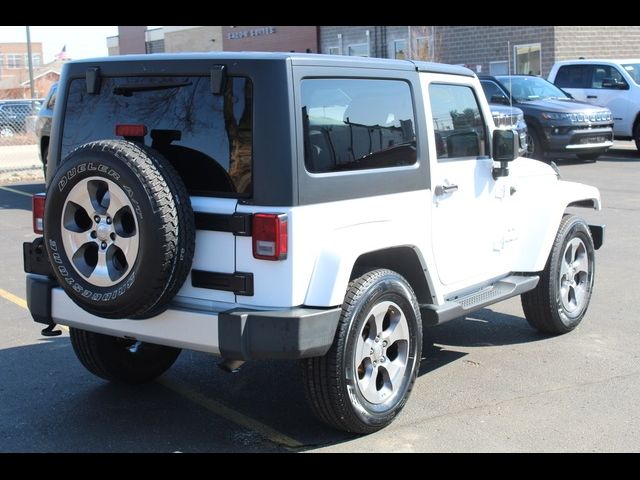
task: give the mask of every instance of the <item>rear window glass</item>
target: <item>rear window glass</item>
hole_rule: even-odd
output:
[[[100,94],[87,94],[85,78],[73,80],[70,85],[64,124],[61,158],[65,157],[77,146],[91,141],[116,138],[115,131],[117,124],[143,124],[148,129],[144,144],[153,147],[165,156],[179,172],[191,194],[233,196],[247,196],[251,194],[252,150],[252,86],[249,79],[242,77],[228,77],[224,93],[218,96],[211,93],[210,77],[124,77],[102,78]]]

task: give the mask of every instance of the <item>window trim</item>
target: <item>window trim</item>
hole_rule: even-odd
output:
[[[393,47],[394,59],[398,59],[397,55],[398,51],[396,47],[398,43],[404,42],[405,46],[406,47],[402,50],[404,53],[404,59],[406,60],[410,58],[408,52],[408,47],[409,43],[407,39],[405,38],[397,38],[399,39],[395,39],[392,41]]]
[[[533,75],[537,76],[541,76],[542,70],[542,46],[541,42],[531,42],[533,43],[519,44],[513,46],[513,74],[519,74],[528,75],[528,73],[519,73],[517,67],[517,49],[527,47],[538,47],[539,49],[540,70],[540,75],[534,73]]]
[[[362,43],[357,43],[349,44],[347,47],[347,56],[350,56],[363,57],[359,55],[352,55],[349,53],[351,48],[354,47],[366,46],[367,52],[367,56],[362,58],[367,58],[371,56],[370,47],[370,42],[360,42]]]
[[[446,163],[454,161],[483,160],[488,158],[492,158],[491,153],[491,144],[490,140],[491,132],[489,129],[481,107],[476,90],[473,85],[464,83],[455,83],[440,81],[429,82],[429,111],[433,116],[431,86],[434,85],[440,85],[461,87],[465,87],[470,89],[477,103],[479,112],[485,132],[485,137],[484,141],[485,145],[485,154],[483,155],[459,157],[438,157],[437,151],[435,157],[436,163]],[[429,122],[434,133],[434,147],[436,146],[435,137],[435,126],[433,122],[433,117],[427,122]]]
[[[489,61],[489,70],[488,75],[493,76],[497,75],[491,71],[491,66],[497,64],[505,64],[507,68],[507,72],[505,74],[509,75],[508,74],[510,73],[509,68],[509,61],[507,60],[497,60],[493,61]],[[504,75],[502,74],[496,74],[499,75]]]

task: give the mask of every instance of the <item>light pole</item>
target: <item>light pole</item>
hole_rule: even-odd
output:
[[[32,100],[35,96],[35,90],[33,74],[33,69],[32,52],[30,36],[30,27],[26,26],[27,47],[28,51],[28,61],[29,73],[30,93]]]

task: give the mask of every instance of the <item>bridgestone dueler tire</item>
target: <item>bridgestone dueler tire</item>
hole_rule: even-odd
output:
[[[47,190],[44,229],[45,244],[54,273],[59,283],[74,302],[89,313],[106,318],[146,318],[164,311],[190,273],[195,246],[195,229],[194,216],[186,187],[170,163],[156,151],[133,142],[122,140],[104,140],[81,145],[68,155],[59,166]],[[94,283],[75,268],[65,250],[62,238],[63,231],[62,218],[66,200],[72,188],[82,182],[103,181],[119,186],[135,213],[139,246],[135,260],[131,262],[128,273],[111,285],[101,286]]]
[[[95,375],[109,381],[133,384],[145,383],[153,380],[170,368],[180,354],[181,349],[119,338],[73,328],[70,328],[70,337],[72,346],[76,355],[84,367]]]
[[[422,325],[418,303],[412,288],[402,276],[390,270],[380,269],[366,273],[349,284],[333,344],[325,356],[303,360],[303,378],[308,404],[320,420],[333,427],[344,431],[362,434],[372,433],[389,425],[406,404],[417,376],[420,363],[422,346]],[[408,360],[402,381],[387,402],[377,405],[372,404],[366,400],[357,385],[356,372],[353,366],[353,359],[359,334],[372,309],[384,302],[392,302],[399,306],[407,321],[408,331]]]
[[[572,330],[581,322],[588,308],[593,288],[595,272],[595,255],[592,237],[588,226],[583,219],[573,215],[565,215],[561,222],[547,262],[545,268],[541,273],[539,283],[535,289],[521,295],[521,302],[526,319],[532,327],[544,333],[557,334],[563,334]],[[576,237],[583,245],[589,271],[584,280],[584,285],[586,293],[579,305],[574,311],[570,311],[562,304],[560,287],[561,265],[568,243]]]

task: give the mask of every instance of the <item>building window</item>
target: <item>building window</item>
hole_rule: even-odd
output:
[[[328,54],[333,55],[341,55],[340,48],[341,47],[335,46],[333,47],[329,47],[328,52]]]
[[[399,80],[332,78],[302,80],[301,88],[303,125],[305,141],[305,164],[309,172],[319,173],[405,166],[416,163],[415,117],[410,85]]]
[[[41,57],[39,54],[36,54],[32,55],[32,65],[35,67],[37,67],[41,65]],[[28,58],[27,56],[27,60],[28,62]]]
[[[24,62],[24,55],[20,54],[9,54],[6,56],[7,60],[7,68],[11,69],[24,68],[25,63]]]
[[[423,60],[425,61],[429,59],[429,44],[428,37],[417,37],[416,40],[416,45],[415,52],[413,52],[412,58],[416,60]]]
[[[349,56],[353,56],[368,57],[369,55],[369,46],[366,42],[362,44],[357,44],[349,45],[348,48],[348,54]]]
[[[495,76],[498,75],[508,75],[508,61],[494,61],[489,63],[489,75]]]
[[[407,40],[403,39],[399,40],[394,40],[394,58],[403,60],[407,58]]]
[[[514,69],[516,74],[535,75],[541,75],[541,43],[536,44],[518,45],[514,46],[514,57],[515,67]]]

